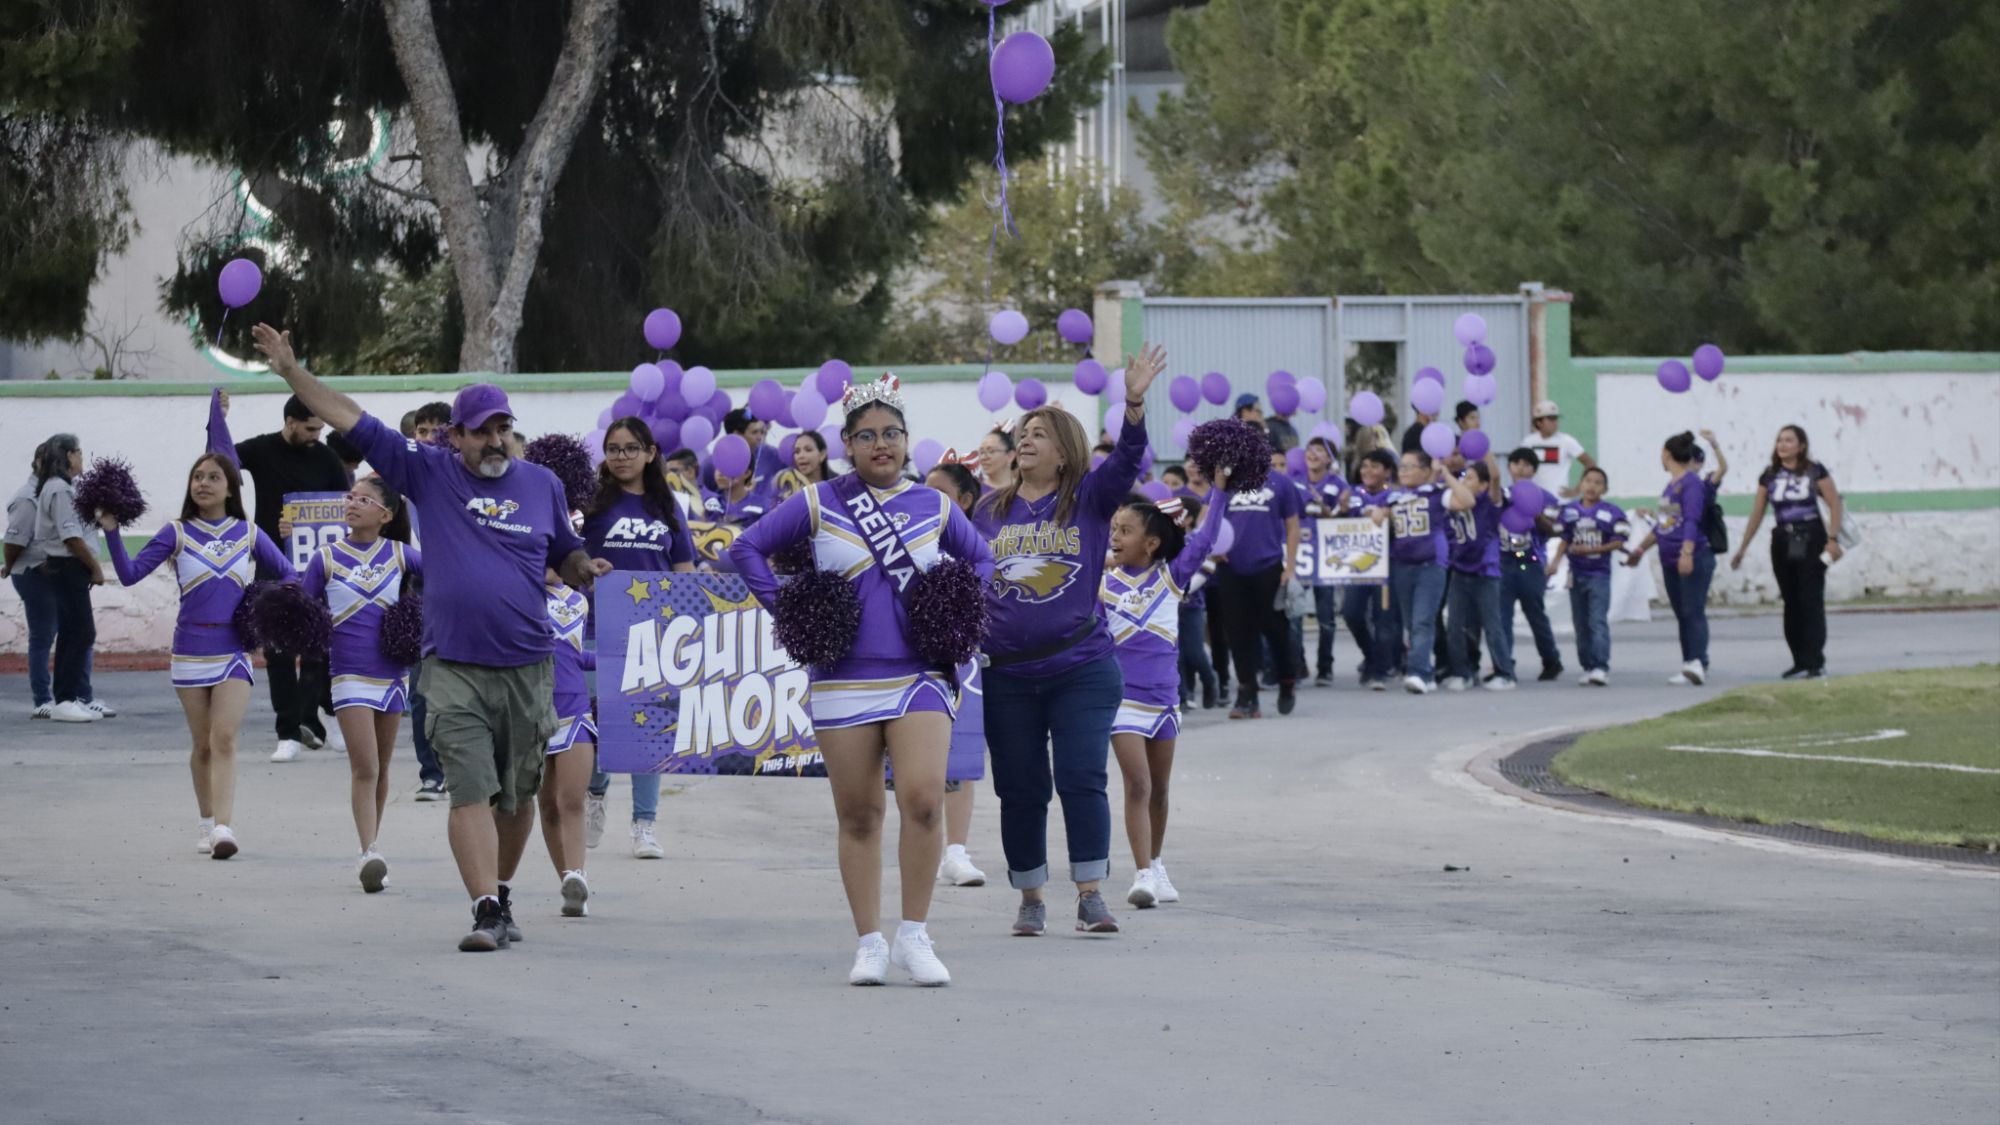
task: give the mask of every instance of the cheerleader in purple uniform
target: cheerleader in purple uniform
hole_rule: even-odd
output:
[[[890,962],[912,973],[919,985],[946,985],[951,978],[933,951],[925,925],[943,844],[943,802],[956,692],[950,672],[920,658],[910,638],[908,617],[894,577],[878,559],[878,549],[927,571],[946,555],[973,563],[982,581],[991,580],[992,558],[985,542],[952,500],[901,476],[908,459],[909,438],[897,381],[887,374],[877,383],[854,385],[844,397],[844,439],[854,473],[801,491],[739,536],[728,551],[751,592],[765,605],[775,605],[779,585],[766,559],[799,544],[810,544],[816,568],[848,576],[860,601],[860,628],[847,656],[829,667],[812,669],[811,716],[834,796],[840,868],[860,942],[849,983],[882,985]],[[883,779],[885,751],[898,776],[902,917],[893,948],[880,934],[881,830],[885,809]]]
[[[1123,697],[1112,726],[1111,745],[1123,775],[1125,822],[1135,861],[1135,877],[1126,901],[1141,909],[1179,900],[1161,860],[1168,809],[1169,780],[1179,728],[1179,607],[1207,557],[1226,518],[1226,504],[1214,504],[1191,536],[1181,525],[1184,509],[1178,497],[1157,503],[1132,501],[1115,513],[1110,526],[1110,561],[1099,594],[1124,680]]]
[[[983,886],[986,876],[970,859],[967,849],[977,781],[984,779],[987,748],[984,730],[984,703],[980,664],[976,657],[959,668],[960,698],[953,724],[946,778],[945,812],[946,846],[938,877],[955,886]],[[968,463],[948,452],[945,458],[925,476],[926,485],[948,496],[967,516],[984,489]]]
[[[330,664],[334,714],[346,743],[351,773],[350,799],[360,845],[356,873],[366,893],[380,892],[386,884],[389,867],[377,848],[389,783],[389,767],[401,718],[408,707],[407,671],[380,651],[383,611],[398,602],[410,581],[421,574],[421,553],[408,545],[411,524],[402,495],[378,476],[357,481],[345,498],[346,537],[320,549],[308,563],[302,584],[307,594],[328,604],[334,624]]]
[[[296,577],[288,559],[272,540],[248,521],[242,501],[240,476],[233,462],[218,453],[206,453],[193,464],[180,518],[164,526],[133,560],[128,557],[114,517],[99,516],[120,584],[132,586],[170,559],[181,591],[171,659],[171,676],[192,733],[191,771],[201,820],[197,851],[219,860],[233,856],[240,848],[231,828],[236,786],[236,742],[253,682],[251,661],[232,624],[232,617],[260,563],[284,581]]]
[[[590,605],[588,596],[564,584],[552,568],[545,573],[549,622],[554,639],[554,701],[559,724],[548,744],[543,784],[538,794],[545,844],[560,880],[564,917],[587,917],[588,886],[586,873],[585,800],[594,769],[597,732],[585,672],[596,670],[596,652],[584,644]]]

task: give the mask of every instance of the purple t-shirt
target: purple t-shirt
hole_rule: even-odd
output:
[[[1098,607],[1109,537],[1109,523],[1137,479],[1147,440],[1146,426],[1131,423],[1123,427],[1113,455],[1083,476],[1068,524],[1056,523],[1060,491],[1031,502],[1016,494],[1006,512],[996,511],[988,496],[974,507],[974,524],[989,541],[995,563],[994,579],[988,595],[989,633],[984,651],[995,658],[1065,642],[1091,624],[1083,640],[1051,656],[1001,666],[1006,675],[1047,678],[1112,654],[1113,644]]]
[[[455,451],[405,438],[365,412],[347,437],[363,451],[369,464],[424,512],[425,581],[424,653],[452,661],[498,667],[519,667],[550,657],[554,644],[548,616],[544,575],[585,545],[572,529],[563,487],[551,471],[516,458],[499,478],[485,478],[469,470]]]
[[[1238,575],[1256,573],[1284,564],[1287,538],[1286,520],[1302,515],[1304,502],[1299,489],[1291,478],[1274,473],[1260,489],[1230,493],[1227,517],[1236,537],[1223,564]]]
[[[704,491],[703,506],[707,519],[714,522],[734,524],[740,527],[749,527],[778,506],[779,502],[764,486],[755,486],[739,499],[731,501],[723,493]]]
[[[1664,558],[1671,565],[1673,555],[1678,555],[1684,541],[1693,543],[1697,553],[1708,545],[1700,525],[1707,500],[1703,482],[1698,473],[1691,471],[1669,483],[1663,491],[1659,509],[1659,520],[1656,530],[1656,540]]]
[[[1290,478],[1299,486],[1304,504],[1320,504],[1329,515],[1340,514],[1339,501],[1341,496],[1349,490],[1350,486],[1338,473],[1330,470],[1316,482],[1311,479],[1308,472],[1295,473]]]
[[[1417,565],[1422,564],[1440,565],[1447,561],[1446,542],[1446,486],[1439,483],[1428,483],[1414,488],[1398,487],[1386,493],[1385,500],[1390,513],[1391,564]]]
[[[606,510],[584,518],[582,533],[588,551],[594,557],[607,559],[619,570],[650,572],[669,572],[675,564],[697,562],[684,512],[677,508],[675,525],[670,528],[666,521],[655,519],[648,510],[643,495],[621,492]]]
[[[1497,577],[1499,573],[1499,518],[1503,506],[1494,502],[1488,490],[1481,488],[1476,495],[1474,506],[1468,510],[1449,512],[1447,518],[1450,543],[1450,569],[1473,575]]]
[[[1614,504],[1604,501],[1589,506],[1580,500],[1572,500],[1562,507],[1560,514],[1561,538],[1570,545],[1569,563],[1572,573],[1586,575],[1609,575],[1611,566],[1611,552],[1582,555],[1573,552],[1576,547],[1602,547],[1624,541],[1629,537],[1630,529],[1626,513]]]
[[[1766,489],[1775,522],[1782,524],[1799,523],[1821,519],[1817,502],[1819,482],[1829,476],[1827,470],[1817,462],[1809,462],[1803,472],[1795,472],[1782,466],[1768,467],[1759,478],[1759,485]]]

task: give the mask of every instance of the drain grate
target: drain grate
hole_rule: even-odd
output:
[[[1630,804],[1604,794],[1562,781],[1549,768],[1554,757],[1574,743],[1579,735],[1573,734],[1532,743],[1496,763],[1501,774],[1514,784],[1535,793],[1560,798],[1571,803],[1595,809],[1636,814],[1710,828],[1748,833],[1794,842],[1875,853],[1959,863],[2000,869],[2000,853],[1957,847],[1899,843],[1793,823],[1777,825],[1743,822],[1715,816],[1649,808]]]

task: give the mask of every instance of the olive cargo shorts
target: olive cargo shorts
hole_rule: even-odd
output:
[[[430,656],[423,661],[419,686],[426,703],[425,731],[439,759],[453,808],[482,803],[496,804],[503,814],[514,814],[533,800],[540,786],[547,743],[559,724],[554,704],[553,657],[520,667],[497,667],[456,662]]]

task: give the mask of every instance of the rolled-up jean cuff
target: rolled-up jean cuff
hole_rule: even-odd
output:
[[[1010,869],[1008,875],[1010,887],[1019,890],[1038,889],[1048,882],[1048,865],[1044,864],[1034,870],[1023,872],[1017,872]]]
[[[1100,881],[1109,877],[1109,858],[1105,859],[1071,864],[1072,881],[1079,884],[1088,881]]]

